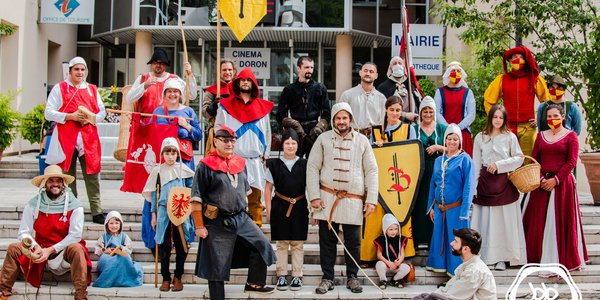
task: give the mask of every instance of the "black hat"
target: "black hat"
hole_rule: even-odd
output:
[[[293,128],[289,128],[285,130],[282,135],[282,143],[291,138],[294,140],[300,145],[300,140],[298,135],[295,130],[291,129]]]
[[[215,131],[214,136],[217,137],[236,138],[235,132],[230,128],[226,126],[223,125],[219,130]]]
[[[170,61],[166,51],[162,48],[156,48],[150,60],[147,64],[150,64],[157,61],[160,61],[164,63],[168,66],[170,66]]]

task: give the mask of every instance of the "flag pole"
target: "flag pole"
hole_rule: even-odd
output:
[[[184,65],[189,62],[186,41],[184,31],[181,20],[181,18],[179,18],[179,25],[182,37],[184,52]],[[190,77],[185,70],[184,70],[186,78],[185,99],[185,105],[189,107],[189,81]]]
[[[414,106],[413,108],[414,98],[412,89],[412,76],[410,66],[410,60],[409,60],[411,56],[410,51],[410,38],[408,35],[408,23],[407,12],[405,4],[405,0],[401,0],[401,13],[402,33],[404,42],[406,46],[403,59],[407,78],[409,106],[409,112],[414,112]]]
[[[221,47],[221,39],[220,35],[221,29],[221,24],[220,20],[221,18],[219,1],[217,0],[217,29],[216,46],[217,50],[216,52],[217,56],[216,67],[216,81],[217,93],[215,99],[219,99],[221,96],[220,71],[220,67],[221,53],[220,55]]]

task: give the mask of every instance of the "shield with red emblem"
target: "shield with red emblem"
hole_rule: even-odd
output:
[[[167,210],[168,216],[170,220],[175,226],[179,226],[187,220],[191,213],[191,189],[186,187],[172,187],[169,192],[167,204]]]

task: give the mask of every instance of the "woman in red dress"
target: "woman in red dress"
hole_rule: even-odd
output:
[[[532,192],[526,199],[523,217],[528,263],[560,263],[570,270],[582,269],[589,260],[584,239],[575,179],[572,172],[577,163],[579,146],[577,134],[567,129],[563,125],[565,117],[563,106],[552,104],[548,106],[546,119],[550,129],[538,133],[533,149],[532,156],[541,164],[540,187]]]

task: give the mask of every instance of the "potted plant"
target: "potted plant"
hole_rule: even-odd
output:
[[[17,134],[21,114],[11,108],[11,103],[14,98],[18,93],[18,91],[9,91],[5,94],[0,92],[0,160],[4,150],[11,145]]]
[[[98,91],[106,108],[120,109],[117,99],[119,88],[113,85],[109,88],[102,88],[98,89]],[[108,123],[119,123],[120,119],[120,114],[108,112],[104,120]]]
[[[23,116],[22,121],[20,128],[21,136],[32,144],[39,143],[43,144],[43,138],[46,132],[50,127],[50,122],[46,121],[44,116],[45,104],[40,104],[35,106],[32,110]]]

